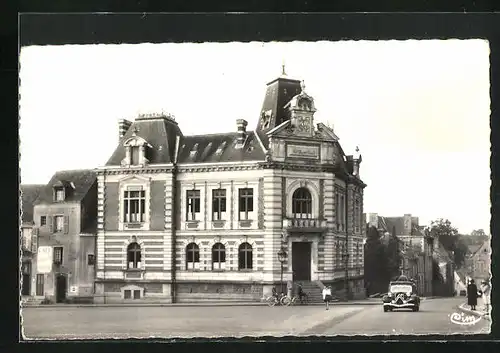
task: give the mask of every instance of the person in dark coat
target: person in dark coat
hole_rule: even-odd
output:
[[[477,301],[478,295],[478,290],[476,284],[475,284],[473,279],[471,279],[469,284],[467,288],[467,292],[468,304],[471,308],[471,310],[476,310]]]

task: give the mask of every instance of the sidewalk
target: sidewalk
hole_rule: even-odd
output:
[[[476,306],[476,310],[471,310],[469,305],[466,302],[460,305],[459,304],[459,309],[464,312],[470,314],[474,315],[478,315],[486,319],[490,320],[491,318],[491,303],[489,306],[489,310],[487,313],[485,304],[483,302],[482,298],[478,300],[478,305]]]
[[[24,303],[20,306],[24,308],[64,308],[87,307],[220,307],[243,306],[267,306],[267,303],[263,302],[224,302],[221,301],[217,302],[202,302],[180,303],[148,303],[144,302],[140,303],[124,303],[102,304],[42,304]],[[375,299],[356,300],[348,301],[331,302],[331,306],[362,305],[381,305],[381,300],[377,298]],[[325,303],[311,303],[303,306],[323,306]],[[294,305],[298,307],[302,305]]]

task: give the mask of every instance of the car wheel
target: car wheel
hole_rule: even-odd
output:
[[[390,309],[386,306],[383,307],[384,312],[388,312],[388,309]]]
[[[418,312],[419,310],[419,306],[415,306],[414,308],[413,306],[413,312]]]

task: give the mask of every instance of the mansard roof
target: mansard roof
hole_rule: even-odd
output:
[[[94,183],[96,183],[97,178],[95,170],[85,169],[81,170],[71,170],[59,171],[54,174],[48,184],[43,187],[35,204],[50,204],[54,203],[53,196],[53,190],[54,186],[69,184],[72,186],[71,191],[66,195],[65,202],[75,202],[82,201]]]
[[[120,141],[113,154],[106,164],[109,166],[116,166],[120,165],[126,154],[126,150],[124,143],[130,140],[133,136],[137,136],[145,140],[151,146],[148,151],[148,155],[149,163],[154,164],[168,164],[174,161],[175,150],[177,136],[182,137],[182,133],[177,123],[172,118],[164,116],[154,117],[138,117],[132,124]]]
[[[39,195],[45,186],[46,185],[40,184],[23,184],[25,185],[20,185],[21,197],[22,223],[33,223],[33,214],[34,204]]]
[[[255,132],[246,131],[246,141],[242,148],[236,148],[238,133],[227,133],[203,135],[197,135],[185,136],[181,141],[181,145],[179,151],[178,163],[209,163],[230,162],[265,161],[265,153],[261,145],[256,136]]]
[[[268,131],[278,126],[290,118],[290,111],[284,107],[291,101],[291,99],[301,92],[300,80],[293,79],[286,76],[281,76],[267,84],[266,92],[262,106],[260,115],[256,129],[256,131],[266,150],[269,146],[269,138],[267,134]],[[262,121],[264,116],[268,116],[269,124],[263,126]]]

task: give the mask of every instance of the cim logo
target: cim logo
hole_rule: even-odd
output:
[[[480,316],[472,315],[466,315],[462,312],[463,313],[453,313],[450,317],[450,321],[455,324],[462,325],[474,325],[480,321],[481,317]]]

